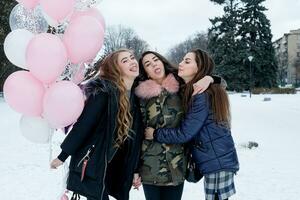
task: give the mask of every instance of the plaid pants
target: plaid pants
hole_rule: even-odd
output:
[[[215,200],[215,194],[219,195],[218,196],[219,200],[223,200],[228,198],[234,194],[236,193],[236,192],[234,184],[234,173],[232,172],[223,171],[219,172],[210,174],[204,176],[204,185],[206,200]]]

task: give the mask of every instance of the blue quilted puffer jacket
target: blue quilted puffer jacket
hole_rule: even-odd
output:
[[[188,142],[191,149],[193,158],[202,174],[206,174],[215,173],[221,171],[230,171],[235,172],[239,170],[239,164],[236,151],[230,129],[228,127],[217,124],[214,120],[212,111],[210,109],[209,98],[207,93],[194,95],[193,98],[192,105],[181,124],[179,128],[164,128],[156,129],[154,133],[154,140],[160,142],[169,144],[186,143]]]

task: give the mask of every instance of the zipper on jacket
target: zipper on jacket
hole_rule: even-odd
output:
[[[104,176],[102,181],[104,182],[102,182],[103,184],[101,195],[101,200],[102,200],[105,189],[105,182],[107,167],[107,156],[105,152],[105,163]]]
[[[96,146],[94,145],[90,148],[89,148],[87,152],[79,162],[78,161],[77,167],[79,167],[81,163],[85,160],[87,160],[87,162],[90,158],[90,154],[94,148]]]

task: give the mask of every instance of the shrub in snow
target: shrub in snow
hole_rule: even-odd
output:
[[[262,100],[265,101],[271,101],[271,98],[270,97],[266,97]]]
[[[258,143],[253,141],[249,141],[249,142],[241,144],[241,147],[251,149],[254,148],[252,147],[257,148],[258,147]]]
[[[252,91],[253,94],[296,94],[296,89],[294,88],[254,88]]]

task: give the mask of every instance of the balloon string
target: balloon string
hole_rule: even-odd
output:
[[[52,129],[50,130],[49,141],[49,163],[51,163],[52,159],[53,146],[52,142],[53,144],[53,140],[54,130]]]

